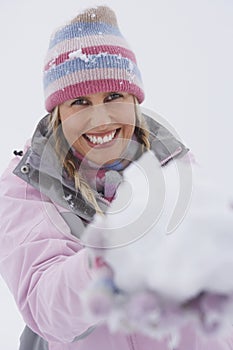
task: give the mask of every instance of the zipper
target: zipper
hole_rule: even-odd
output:
[[[132,335],[128,335],[128,341],[130,350],[136,350],[136,348],[133,340],[133,336]]]

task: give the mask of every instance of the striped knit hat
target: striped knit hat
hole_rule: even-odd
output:
[[[134,53],[130,50],[129,46],[119,30],[115,14],[110,8],[103,6],[98,7],[90,8],[81,13],[66,25],[58,29],[53,35],[51,39],[45,62],[44,73],[44,81],[45,103],[47,111],[51,112],[54,107],[70,99],[100,92],[107,92],[116,91],[127,92],[136,96],[140,104],[144,98],[141,78]]]

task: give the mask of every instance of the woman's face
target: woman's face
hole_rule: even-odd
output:
[[[59,112],[64,134],[69,144],[73,146],[79,153],[98,164],[103,164],[110,163],[119,158],[126,147],[134,132],[136,119],[135,114],[134,98],[130,94],[119,92],[109,92],[107,93],[100,93],[79,97],[65,102],[59,106]]]

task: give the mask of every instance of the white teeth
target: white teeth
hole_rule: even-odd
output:
[[[103,139],[100,137],[97,138],[97,143],[102,144],[103,143]]]
[[[116,130],[115,130],[109,134],[104,136],[103,138],[99,136],[97,137],[93,135],[87,134],[85,134],[88,139],[94,144],[101,144],[109,142],[113,139],[116,133]]]

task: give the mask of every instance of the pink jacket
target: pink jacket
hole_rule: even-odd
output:
[[[44,347],[23,347],[22,350],[39,350],[43,349],[56,350],[169,350],[168,344],[165,340],[160,342],[140,334],[128,335],[121,333],[111,334],[106,326],[99,324],[92,330],[93,325],[83,322],[83,311],[80,294],[92,279],[93,274],[88,265],[87,252],[78,238],[71,234],[70,228],[64,220],[61,214],[68,210],[56,204],[29,184],[12,173],[13,170],[19,162],[19,157],[15,157],[1,177],[0,184],[0,272],[13,295],[25,322],[32,331],[44,339]],[[218,339],[202,340],[189,326],[183,329],[179,350],[202,350],[206,349],[217,350],[228,350],[233,349],[233,330],[229,325],[229,336]]]

